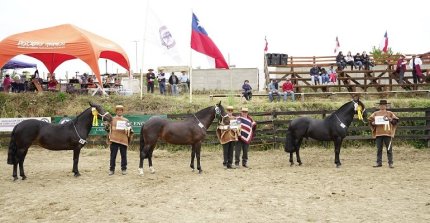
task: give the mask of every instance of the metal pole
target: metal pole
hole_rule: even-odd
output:
[[[131,41],[135,43],[135,56],[136,66],[136,70],[134,71],[138,72],[139,68],[138,70],[138,55],[137,57],[138,53],[138,44],[139,40],[133,40],[135,41]]]

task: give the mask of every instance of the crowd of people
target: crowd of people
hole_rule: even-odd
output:
[[[338,55],[336,57],[336,62],[338,69],[338,70],[342,70],[349,66],[350,66],[352,71],[354,69],[353,68],[361,70],[362,69],[369,70],[370,68],[375,66],[375,64],[370,58],[366,51],[363,51],[362,54],[358,53],[356,55],[352,56],[351,51],[348,51],[347,55],[345,56],[344,56],[342,51],[339,51]]]
[[[158,82],[159,91],[161,95],[165,95],[170,94],[174,96],[179,96],[179,88],[183,93],[189,92],[189,83],[190,85],[189,79],[185,71],[181,71],[181,75],[178,77],[173,71],[168,78],[164,71],[164,69],[160,69],[157,75],[154,73],[154,69],[148,69],[148,73],[146,73],[146,79],[147,93],[153,94],[154,92],[155,83]],[[170,93],[168,90],[170,87]]]

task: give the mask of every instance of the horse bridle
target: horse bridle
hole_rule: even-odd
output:
[[[227,114],[223,116],[222,117],[221,110],[218,106],[219,105],[215,105],[215,111],[218,121],[219,124],[224,122],[224,118],[228,117],[228,114]],[[221,117],[221,120],[218,118]]]
[[[366,109],[366,107],[365,109],[363,105],[362,107],[357,101],[353,100],[352,101],[354,104],[354,111],[356,111],[359,116],[360,116],[361,118],[364,113]],[[358,108],[360,105],[362,108],[363,110],[360,111],[361,114],[358,114],[359,110]],[[360,119],[364,122],[363,118]]]

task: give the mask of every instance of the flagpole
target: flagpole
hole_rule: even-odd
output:
[[[145,57],[146,39],[147,28],[148,24],[147,25],[148,19],[149,5],[150,1],[148,0],[145,15],[145,24],[143,40],[142,45],[143,49],[142,50],[142,69],[140,75],[140,91],[141,89],[140,95],[140,99],[143,100],[143,89],[144,85],[143,76],[145,64],[144,61]]]
[[[190,105],[192,102],[192,82],[193,84],[192,79],[192,55],[191,40],[191,36],[190,38],[190,54],[189,71],[189,77],[190,85],[189,92],[190,90],[189,95],[190,93],[189,98],[190,98],[189,101]],[[193,15],[193,11],[191,8],[191,15]],[[192,32],[192,28],[190,31]]]

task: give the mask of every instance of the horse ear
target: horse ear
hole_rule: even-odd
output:
[[[96,105],[92,102],[90,100],[89,104],[91,107],[95,107]]]
[[[221,105],[221,101],[218,101],[220,102],[216,105],[220,106]]]

